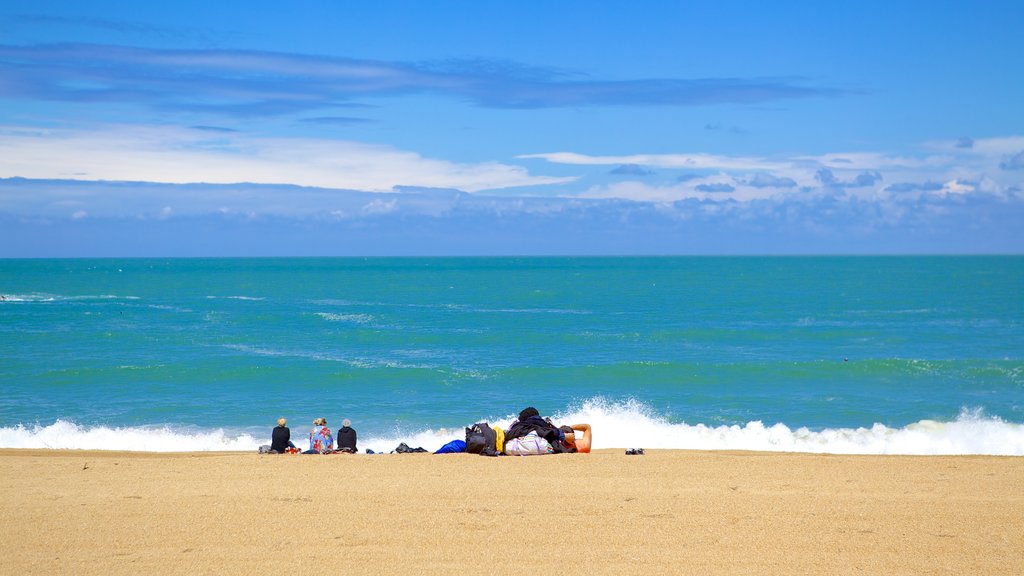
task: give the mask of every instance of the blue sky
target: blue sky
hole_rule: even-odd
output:
[[[147,3],[76,1],[0,4],[0,257],[67,256],[558,254],[1020,253],[1024,247],[1024,2],[697,3],[529,2],[201,2]]]

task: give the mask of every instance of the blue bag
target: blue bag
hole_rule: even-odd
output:
[[[453,440],[440,448],[433,454],[458,453],[465,452],[466,448],[466,442],[462,440]]]

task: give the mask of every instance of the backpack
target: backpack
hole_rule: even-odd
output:
[[[499,453],[497,449],[497,433],[485,422],[480,422],[466,428],[466,452],[490,456],[497,456]]]

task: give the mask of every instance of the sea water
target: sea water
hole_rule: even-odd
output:
[[[432,450],[464,434],[464,427],[480,420],[507,426],[524,406],[533,406],[559,423],[590,422],[596,448],[736,449],[852,453],[1024,455],[1024,257],[641,257],[632,258],[379,258],[0,260],[0,447],[75,448],[158,451],[253,450],[268,442],[277,417],[287,417],[294,438],[302,448],[314,417],[325,417],[335,430],[346,417],[359,432],[360,447],[386,452],[402,441]]]

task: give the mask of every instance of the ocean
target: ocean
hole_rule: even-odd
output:
[[[527,405],[561,423],[588,422],[594,426],[594,448],[663,448],[881,454],[1024,454],[1024,256],[843,257],[79,259],[0,260],[0,447],[182,451],[254,450],[268,441],[276,419],[285,416],[300,447],[317,416],[336,429],[346,417],[359,432],[360,448],[390,452],[400,441],[432,450],[464,434],[463,427],[479,421],[505,426]]]

